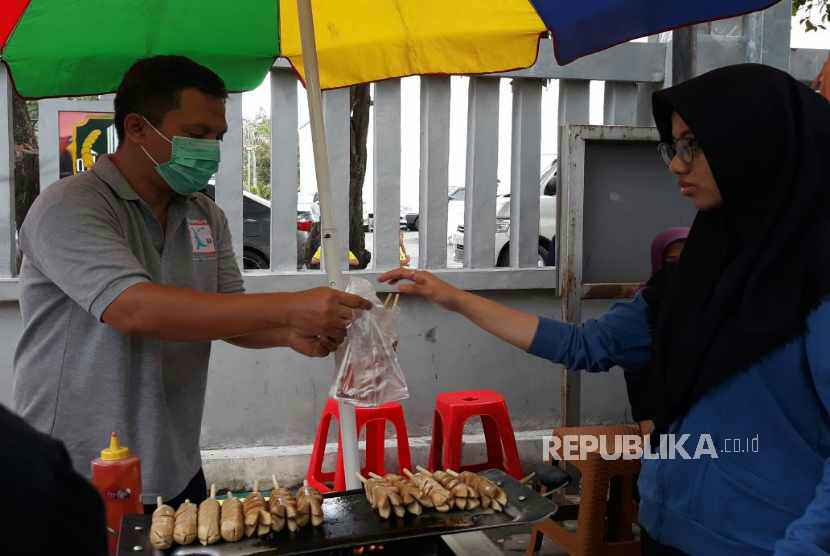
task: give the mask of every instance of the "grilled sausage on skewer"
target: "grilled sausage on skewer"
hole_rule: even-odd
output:
[[[430,501],[437,511],[442,512],[448,512],[454,505],[452,494],[433,478],[429,475],[421,472],[413,474],[408,469],[404,469],[404,472]]]
[[[390,473],[382,477],[374,473],[370,473],[370,477],[374,479],[380,479],[397,488],[398,492],[407,511],[414,515],[421,515],[422,511],[422,505],[420,501],[422,494],[420,490],[414,483],[404,476]]]
[[[198,510],[198,536],[200,543],[204,546],[218,542],[221,538],[220,529],[220,506],[218,502],[215,498],[216,489],[215,484],[211,485],[210,497],[201,503]]]
[[[226,499],[222,505],[221,510],[221,519],[220,530],[222,539],[228,542],[235,542],[242,539],[244,532],[244,524],[243,505],[241,501],[233,496],[232,492],[229,491]]]
[[[299,490],[297,494],[297,509],[298,513],[302,513],[310,516],[311,523],[315,527],[319,526],[323,523],[324,517],[322,509],[323,498],[321,493],[308,485],[308,481],[304,481],[303,485]]]
[[[371,506],[378,511],[379,515],[384,519],[388,519],[393,511],[399,516],[404,516],[406,511],[403,505],[402,499],[396,488],[382,480],[374,479],[367,479],[358,473],[357,476],[363,482],[367,498]]]
[[[187,499],[179,507],[175,514],[175,522],[173,534],[173,538],[176,543],[183,545],[188,545],[194,542],[197,536],[197,527],[198,513],[197,506],[193,504]]]
[[[264,512],[265,506],[265,500],[258,491],[258,481],[255,481],[253,490],[243,503],[243,508],[245,528],[245,536],[250,538],[255,535],[261,536],[263,534],[262,527],[260,527],[260,520]],[[267,529],[270,530],[270,522]]]
[[[272,528],[277,531],[281,530],[286,527],[292,532],[298,530],[297,517],[297,502],[295,497],[287,489],[279,487],[275,476],[271,475],[274,486],[271,495],[270,508],[272,519]]]
[[[152,522],[150,530],[150,541],[152,546],[157,549],[163,550],[169,548],[173,542],[173,533],[175,521],[175,510],[170,506],[162,503],[162,496],[157,497],[157,508],[152,515]]]
[[[269,499],[269,510],[272,520],[272,530],[279,532],[285,528],[287,521],[285,506],[281,502],[282,497],[290,496],[290,492],[286,489],[280,487],[276,479],[275,475],[272,475],[272,488]]]
[[[508,500],[505,491],[488,479],[473,472],[465,471],[459,474],[453,471],[447,471],[451,474],[458,475],[463,482],[477,490],[481,497],[483,507],[487,507],[486,503],[496,511],[502,511],[507,504]]]
[[[257,527],[256,534],[258,537],[262,537],[266,535],[271,531],[272,525],[271,513],[268,511],[268,507],[264,498],[258,490],[258,481],[255,481],[255,489],[257,494],[261,500],[262,504],[258,511],[259,515],[257,522]]]
[[[269,511],[264,508],[260,510],[260,516],[258,524],[257,534],[260,538],[266,535],[272,530],[272,521],[271,516]]]
[[[471,504],[471,499],[477,499],[478,497],[474,491],[460,479],[444,471],[438,470],[432,473],[420,466],[417,468],[419,472],[431,477],[437,481],[448,491],[452,494],[455,507],[462,510],[467,509]]]

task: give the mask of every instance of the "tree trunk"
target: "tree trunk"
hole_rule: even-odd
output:
[[[366,172],[367,160],[367,141],[370,112],[370,85],[358,85],[350,88],[350,106],[351,110],[350,127],[350,173],[349,196],[349,249],[353,252],[360,262],[360,268],[365,268],[368,264],[371,256],[366,249],[363,227],[363,186]]]
[[[348,248],[358,259],[360,268],[366,268],[371,259],[371,254],[366,250],[363,228],[363,197],[362,193],[367,163],[367,143],[370,108],[370,90],[369,85],[358,85],[350,88],[350,164]],[[305,245],[304,259],[306,264],[310,266],[311,259],[320,245],[320,222],[314,222]]]
[[[26,101],[15,93],[13,104],[13,131],[15,147],[15,210],[16,224],[19,229],[31,205],[39,193],[39,174],[37,138],[27,106]]]

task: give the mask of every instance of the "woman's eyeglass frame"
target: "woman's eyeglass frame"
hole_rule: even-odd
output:
[[[662,142],[658,143],[658,152],[667,167],[671,167],[674,158],[677,157],[686,165],[691,165],[694,161],[695,156],[699,148],[695,137],[684,137],[671,142]]]

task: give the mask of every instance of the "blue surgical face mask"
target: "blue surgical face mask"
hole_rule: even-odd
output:
[[[218,170],[220,159],[220,144],[218,140],[210,139],[200,139],[178,136],[174,136],[172,140],[164,135],[145,118],[149,126],[172,145],[171,157],[169,161],[160,164],[141,146],[142,150],[156,165],[156,170],[175,192],[184,195],[190,194],[203,190],[208,184],[209,180]]]

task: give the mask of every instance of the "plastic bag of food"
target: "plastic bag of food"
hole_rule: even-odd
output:
[[[371,310],[362,311],[359,317],[353,321],[348,330],[346,339],[337,351],[338,371],[330,393],[333,398],[359,406],[373,407],[385,403],[402,400],[409,397],[406,381],[397,358],[396,350],[398,339],[397,325],[398,307],[385,307],[379,300],[371,283],[363,278],[350,277],[345,291],[362,297],[372,302],[373,306]]]

